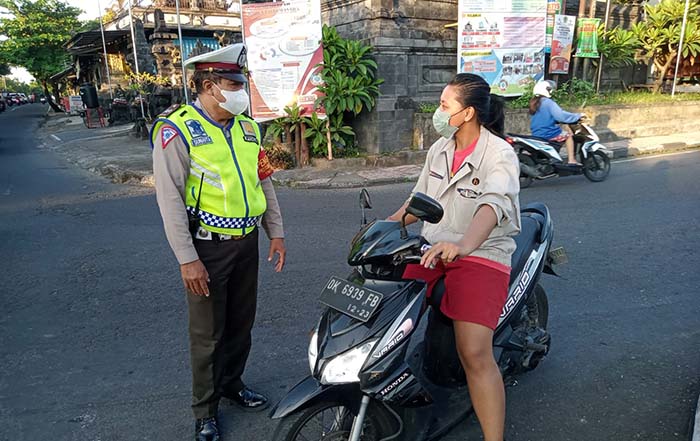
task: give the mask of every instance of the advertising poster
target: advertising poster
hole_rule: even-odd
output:
[[[479,74],[490,84],[493,92],[505,96],[517,96],[523,93],[525,85],[544,76],[544,57],[547,3],[543,0],[459,0],[458,40],[458,72]]]
[[[555,16],[560,14],[563,12],[564,8],[563,0],[548,0],[547,7],[547,13],[545,45],[545,53],[551,53],[552,43],[552,38],[554,30],[555,22]]]
[[[322,68],[319,64],[323,60],[321,11],[320,0],[286,0],[282,1],[241,5],[244,41],[247,47],[247,61],[251,80],[250,84],[252,117],[258,121],[266,121],[285,116],[284,107],[295,104],[306,109],[305,115],[314,112],[314,105],[320,94],[317,88],[322,82],[320,73]],[[316,109],[317,114],[323,115],[322,109]]]
[[[570,64],[574,31],[575,31],[576,16],[556,15],[552,42],[551,55],[549,69],[549,74],[568,74]]]
[[[601,20],[594,18],[580,18],[578,21],[578,41],[576,53],[576,57],[589,58],[598,58],[599,54],[597,48],[597,29]]]

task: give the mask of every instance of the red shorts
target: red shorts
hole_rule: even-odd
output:
[[[422,280],[428,283],[428,297],[435,284],[441,277],[445,276],[445,292],[440,308],[443,314],[453,320],[479,324],[495,330],[507,297],[509,280],[509,267],[484,259],[473,257],[469,257],[444,265],[440,262],[435,269],[427,269],[417,264],[408,265],[403,275],[403,279],[415,279]]]

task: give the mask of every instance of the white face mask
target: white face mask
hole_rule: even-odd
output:
[[[233,115],[237,115],[241,114],[247,110],[249,105],[249,97],[244,87],[236,91],[222,90],[215,82],[214,84],[219,90],[225,99],[225,102],[218,102],[219,106]]]

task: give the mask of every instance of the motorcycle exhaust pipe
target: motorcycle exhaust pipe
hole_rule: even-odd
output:
[[[521,173],[533,178],[535,178],[539,177],[539,173],[538,173],[537,169],[529,165],[522,163],[520,163],[520,169]]]

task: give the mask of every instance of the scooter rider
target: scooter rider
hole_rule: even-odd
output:
[[[536,83],[533,89],[534,96],[529,103],[529,112],[531,116],[530,125],[532,135],[541,138],[554,142],[565,143],[567,151],[568,164],[574,166],[582,166],[576,161],[574,150],[574,143],[571,130],[567,124],[574,123],[586,116],[580,113],[572,113],[564,111],[551,97],[551,93],[556,87],[556,83],[550,80],[543,80]],[[557,124],[562,124],[562,128]]]
[[[441,137],[430,149],[422,172],[413,192],[422,192],[435,199],[444,207],[445,215],[438,224],[423,224],[422,235],[434,246],[424,254],[420,265],[409,265],[403,278],[426,280],[429,284],[444,275],[446,289],[440,310],[453,321],[459,357],[466,373],[470,395],[486,441],[502,441],[504,432],[505,398],[502,377],[493,355],[492,340],[508,291],[511,257],[516,247],[513,237],[520,231],[519,198],[519,162],[511,146],[501,136],[504,121],[503,100],[490,93],[490,87],[481,77],[471,74],[458,74],[443,90],[439,107],[433,117],[433,124]],[[405,212],[408,202],[388,219],[400,221]],[[405,222],[412,223],[418,220],[409,214]]]

